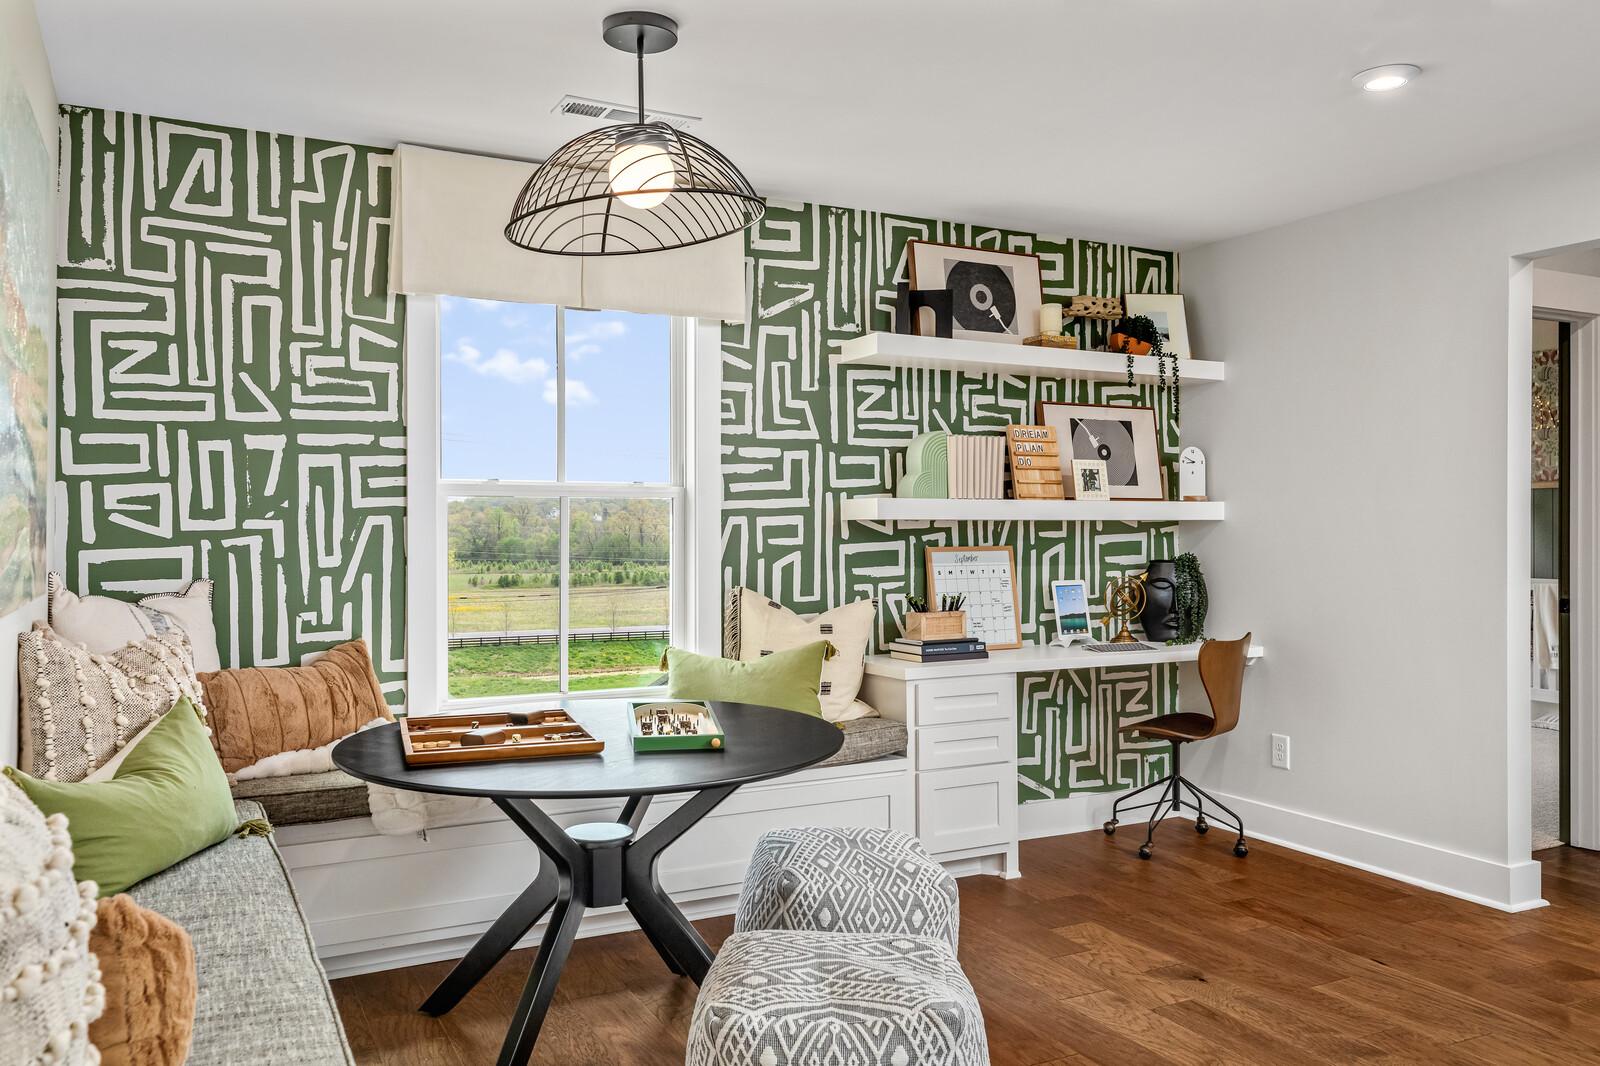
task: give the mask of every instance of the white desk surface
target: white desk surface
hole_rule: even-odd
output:
[[[865,658],[865,673],[905,681],[973,676],[1109,668],[1196,661],[1201,644],[1197,643],[1176,646],[1156,645],[1153,650],[1122,652],[1090,652],[1080,644],[1069,649],[1053,645],[1025,645],[1018,649],[991,651],[987,659],[932,664],[911,662],[886,655],[872,655]],[[1264,647],[1252,643],[1247,658],[1252,662],[1264,656]]]

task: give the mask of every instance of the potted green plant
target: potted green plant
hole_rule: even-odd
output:
[[[1163,356],[1164,339],[1153,319],[1145,315],[1134,315],[1121,320],[1108,338],[1109,350],[1120,354]]]

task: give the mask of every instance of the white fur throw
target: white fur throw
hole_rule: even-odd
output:
[[[368,784],[369,805],[373,822],[381,834],[401,836],[422,832],[434,827],[464,820],[466,816],[489,806],[491,801],[480,797],[466,797],[403,791],[384,786]]]
[[[203,694],[194,670],[192,652],[187,637],[177,628],[131,644],[108,654],[92,653],[83,646],[60,638],[47,624],[36,623],[31,631],[19,636],[18,671],[22,705],[20,766],[31,775],[57,781],[78,782],[107,761],[147,724],[169,711],[182,696],[188,696],[203,713]]]
[[[89,936],[97,918],[95,883],[73,881],[71,843],[65,816],[56,813],[47,819],[11,780],[0,776],[0,1057],[7,1063],[48,1063],[54,1066],[76,1066],[99,1063],[101,1054],[89,1042],[88,1027],[104,1010],[105,994],[97,961],[89,949]]]
[[[331,754],[334,747],[341,739],[315,748],[291,750],[265,757],[257,762],[241,768],[231,775],[231,780],[236,781],[274,777],[321,773],[335,769]],[[359,727],[356,732],[385,724],[387,719],[375,718]]]

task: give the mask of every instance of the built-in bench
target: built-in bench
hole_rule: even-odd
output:
[[[337,769],[320,773],[253,779],[237,782],[233,787],[234,798],[261,803],[274,827],[281,827],[370,816],[367,785]],[[863,718],[841,724],[844,742],[839,752],[818,765],[825,766],[847,765],[906,753],[908,734],[905,722],[883,718]]]

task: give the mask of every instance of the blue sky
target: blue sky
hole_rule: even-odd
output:
[[[556,315],[553,307],[451,297],[440,297],[442,473],[448,479],[554,480],[556,472]],[[670,473],[670,320],[666,317],[602,311],[566,311],[567,397],[567,481],[666,481]]]

